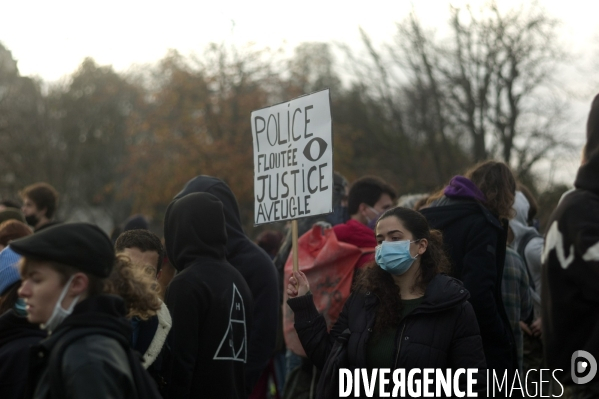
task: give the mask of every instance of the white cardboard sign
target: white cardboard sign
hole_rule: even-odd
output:
[[[329,90],[327,89],[286,102],[251,112],[254,158],[254,181],[255,225],[279,221],[290,220],[332,212],[333,172],[332,121],[331,115]]]

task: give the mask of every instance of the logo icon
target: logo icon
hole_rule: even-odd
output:
[[[242,296],[233,282],[232,296],[230,314],[229,325],[212,360],[231,360],[246,363],[247,359],[247,337],[245,313],[245,307]]]
[[[586,351],[582,350],[577,350],[572,354],[571,361],[571,374],[573,382],[580,385],[585,384],[589,382],[594,378],[597,373],[597,362],[593,355]]]
[[[314,162],[318,161],[324,153],[327,147],[326,141],[318,137],[316,137],[309,141],[304,149],[303,153],[306,158],[311,161]],[[318,146],[317,148],[318,154],[315,156],[313,156],[312,151],[315,142]]]

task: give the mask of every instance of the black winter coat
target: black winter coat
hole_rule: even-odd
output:
[[[487,208],[475,201],[467,200],[449,200],[450,204],[423,209],[421,213],[426,217],[431,227],[442,231],[445,245],[450,257],[452,268],[451,275],[463,282],[464,286],[470,293],[470,302],[478,320],[487,364],[490,369],[495,369],[498,373],[504,370],[513,371],[517,370],[517,360],[516,349],[508,318],[502,301],[501,286],[506,248],[507,230]]]
[[[402,319],[399,327],[395,350],[395,363],[393,368],[404,368],[408,370],[414,368],[479,368],[482,378],[486,366],[480,334],[476,318],[468,300],[469,295],[459,280],[443,275],[437,275],[427,286],[422,304]],[[336,323],[328,334],[325,319],[316,309],[311,295],[289,299],[288,303],[295,315],[295,328],[309,359],[319,368],[323,367],[329,355],[336,338],[348,327],[351,332],[347,345],[348,364],[350,368],[367,368],[366,359],[366,345],[373,330],[379,298],[368,292],[364,294],[353,293],[346,303]]]
[[[72,314],[66,318],[48,338],[31,348],[29,381],[25,398],[46,399],[51,397],[51,387],[59,383],[66,395],[65,399],[137,398],[137,391],[132,374],[128,356],[120,343],[111,337],[100,335],[90,335],[72,342],[66,336],[72,329],[97,327],[114,331],[129,340],[131,332],[130,322],[125,318],[125,307],[121,298],[109,295],[99,295],[85,300],[75,306]],[[61,381],[56,381],[49,369],[50,361],[58,347],[67,339],[69,343],[62,358],[60,371]]]
[[[0,317],[0,391],[3,399],[19,399],[23,397],[27,380],[29,352],[31,346],[36,344],[44,338],[48,334],[36,325],[29,323],[26,317],[18,316],[14,311],[9,310]]]

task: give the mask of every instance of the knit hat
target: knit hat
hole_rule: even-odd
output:
[[[67,224],[59,224],[40,231],[30,236],[12,241],[10,247],[17,253],[23,256],[42,260],[51,261],[70,266],[83,272],[100,277],[108,277],[112,269],[115,259],[114,249],[108,236],[97,226],[86,223],[71,223]]]
[[[0,295],[3,295],[8,288],[21,279],[18,268],[18,263],[20,260],[22,258],[9,247],[7,247],[0,252]]]

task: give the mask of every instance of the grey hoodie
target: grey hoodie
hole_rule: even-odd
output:
[[[544,241],[543,237],[535,237],[528,242],[524,252],[526,264],[529,270],[535,285],[535,290],[531,292],[535,311],[535,319],[540,316],[541,304],[541,291],[542,287],[541,276],[541,267],[542,263],[541,259]],[[520,191],[516,191],[515,199],[513,208],[516,212],[516,216],[510,220],[509,225],[514,235],[514,239],[510,246],[512,249],[517,250],[521,240],[526,233],[532,231],[536,232],[536,229],[527,223],[530,205],[523,193]]]

